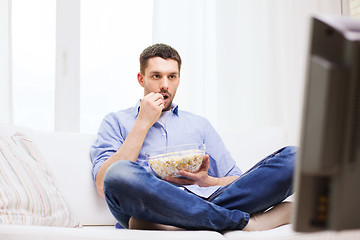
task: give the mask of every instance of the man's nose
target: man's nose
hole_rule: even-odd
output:
[[[162,81],[161,82],[161,87],[160,85],[161,89],[166,89],[167,91],[169,83],[168,81],[169,81],[167,77],[163,77]]]

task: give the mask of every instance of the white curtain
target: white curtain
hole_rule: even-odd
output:
[[[162,42],[170,44],[180,52],[184,63],[181,75],[181,82],[175,101],[181,108],[207,117],[220,133],[238,131],[271,126],[283,126],[288,131],[290,144],[298,144],[302,111],[303,92],[306,69],[306,61],[310,19],[311,14],[322,12],[339,14],[341,9],[341,1],[324,1],[304,0],[300,1],[292,0],[226,0],[154,0],[154,29],[153,36],[154,42]]]
[[[0,113],[0,123],[4,123],[7,124],[12,123],[12,99],[11,70],[11,13],[11,1],[7,0],[0,0],[0,54]]]

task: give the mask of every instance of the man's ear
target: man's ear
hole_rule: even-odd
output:
[[[139,83],[143,88],[144,86],[144,78],[142,74],[141,73],[140,71],[137,75],[137,78]]]

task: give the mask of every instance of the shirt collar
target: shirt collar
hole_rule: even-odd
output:
[[[136,119],[139,113],[140,108],[140,104],[141,100],[138,100],[134,108],[134,116]],[[174,103],[172,103],[172,107],[170,111],[174,114],[178,116],[178,105]]]

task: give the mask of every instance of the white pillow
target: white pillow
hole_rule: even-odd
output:
[[[47,165],[34,142],[22,134],[18,133],[12,136],[0,136],[0,224],[42,225],[49,226],[76,227],[80,226],[79,222],[73,214],[68,204],[58,189],[53,175],[49,170]]]

